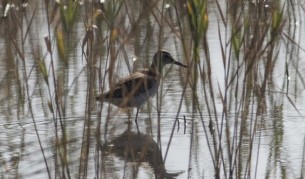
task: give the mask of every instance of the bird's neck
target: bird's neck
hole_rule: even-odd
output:
[[[160,65],[156,64],[153,63],[153,65],[152,63],[149,69],[149,71],[150,71],[157,74],[162,74],[163,68],[163,66],[159,64]]]

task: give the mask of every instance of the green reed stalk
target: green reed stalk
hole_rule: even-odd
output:
[[[194,72],[194,81],[193,88],[194,94],[195,96],[197,91],[198,75],[198,68],[196,68],[200,65],[199,46],[202,39],[202,38],[206,36],[206,34],[208,27],[208,18],[206,5],[206,1],[196,0],[188,0],[186,1],[187,7],[187,13],[189,21],[190,29],[192,33],[193,44],[193,48]]]

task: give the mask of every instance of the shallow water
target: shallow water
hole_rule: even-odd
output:
[[[299,8],[299,4],[293,4],[297,15],[295,24],[286,23],[283,30],[298,46],[283,36],[277,45],[277,55],[266,93],[264,112],[258,113],[257,109],[259,98],[254,92],[242,99],[243,86],[251,85],[244,82],[241,74],[236,88],[225,89],[226,85],[219,34],[219,27],[224,45],[225,35],[230,33],[232,28],[230,22],[226,30],[220,22],[220,16],[216,4],[209,3],[209,28],[207,34],[210,52],[213,89],[215,97],[214,102],[210,96],[209,84],[200,80],[197,85],[198,107],[194,104],[193,92],[187,79],[188,70],[174,66],[164,68],[164,77],[159,93],[140,109],[138,120],[139,134],[134,120],[136,109],[120,109],[110,104],[94,102],[94,96],[109,87],[109,73],[107,69],[111,60],[116,59],[114,79],[117,80],[140,68],[149,65],[153,55],[158,48],[159,42],[180,62],[188,64],[190,57],[184,55],[183,46],[191,53],[190,41],[191,37],[189,31],[185,30],[184,45],[181,38],[173,11],[163,17],[167,20],[164,26],[160,26],[160,6],[154,7],[147,17],[143,17],[136,27],[132,26],[122,12],[118,17],[123,21],[115,24],[121,41],[113,46],[118,55],[113,58],[109,53],[109,27],[103,24],[94,32],[95,38],[93,43],[95,67],[101,66],[101,76],[90,74],[97,68],[87,68],[88,63],[82,52],[82,43],[85,36],[84,20],[89,13],[78,16],[70,36],[67,51],[68,66],[63,62],[57,47],[55,32],[61,22],[59,12],[50,27],[53,56],[48,53],[44,38],[48,36],[48,28],[45,11],[45,4],[40,1],[36,7],[31,1],[22,12],[18,3],[9,11],[9,16],[1,21],[0,28],[0,171],[1,178],[153,178],[157,177],[198,178],[214,178],[215,147],[209,124],[212,118],[216,139],[221,145],[220,160],[220,178],[228,178],[230,157],[228,153],[231,147],[236,158],[234,165],[234,178],[300,178],[304,172],[305,111],[304,104],[305,95],[304,88],[304,59],[303,40],[304,36],[302,19],[304,11]],[[131,19],[136,19],[143,4],[133,4],[127,1]],[[49,86],[45,82],[43,76],[37,65],[37,59],[44,59],[48,73]],[[54,78],[59,87],[62,101],[59,115],[55,103]],[[257,66],[257,76],[256,85],[260,85],[264,76],[264,66],[261,62]],[[35,11],[33,22],[23,45],[21,36],[26,35],[26,27]],[[206,67],[204,48],[200,48],[200,65]],[[224,115],[223,100],[226,91],[228,96],[227,115]],[[286,95],[286,61],[288,65],[290,79]],[[80,7],[80,12],[90,12],[85,2]],[[23,27],[12,24],[17,19],[22,20]],[[11,39],[16,39],[19,52]],[[237,67],[237,62],[232,60],[232,68]],[[54,64],[55,75],[52,74],[52,60]],[[53,105],[53,114],[49,105],[51,101]],[[25,64],[19,54],[24,54]],[[245,123],[242,129],[238,125]],[[233,143],[228,146],[228,139]],[[50,2],[50,8],[55,5]],[[136,62],[131,61],[136,56]],[[5,9],[1,4],[0,9]]]

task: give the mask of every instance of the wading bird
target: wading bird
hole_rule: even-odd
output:
[[[148,69],[144,69],[140,71],[134,73],[122,79],[117,83],[115,84],[113,88],[108,91],[103,93],[95,98],[97,100],[103,102],[109,102],[121,108],[128,107],[136,107],[137,109],[135,121],[137,125],[138,112],[140,107],[151,97],[155,96],[158,90],[160,83],[163,67],[167,64],[174,64],[183,67],[187,67],[187,66],[177,61],[175,61],[169,52],[163,50],[155,52],[152,63]]]

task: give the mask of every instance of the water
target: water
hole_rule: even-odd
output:
[[[298,4],[293,4],[296,12],[296,23],[285,23],[283,31],[290,39],[282,35],[276,46],[273,54],[274,62],[271,75],[267,82],[266,94],[262,109],[257,111],[261,98],[259,92],[263,82],[268,50],[259,58],[260,62],[253,66],[252,79],[244,79],[245,69],[241,68],[238,77],[226,91],[226,69],[230,69],[229,80],[233,75],[239,64],[233,57],[233,49],[225,51],[226,62],[233,66],[224,68],[221,47],[229,41],[233,25],[229,22],[226,30],[222,23],[216,3],[209,3],[209,28],[207,33],[211,63],[212,84],[200,76],[197,87],[198,105],[193,101],[192,77],[186,78],[189,71],[175,66],[165,68],[163,82],[158,94],[140,109],[138,121],[139,133],[134,122],[136,109],[120,109],[107,103],[101,104],[93,100],[100,91],[99,87],[109,89],[109,65],[115,60],[113,78],[117,80],[142,67],[150,64],[153,55],[160,45],[172,53],[175,59],[188,65],[191,60],[191,36],[187,24],[182,23],[183,36],[181,35],[173,4],[167,9],[162,22],[160,12],[162,3],[151,7],[144,2],[134,3],[126,1],[129,16],[126,15],[126,9],[122,8],[114,23],[114,42],[110,41],[110,27],[102,18],[89,20],[92,15],[89,7],[97,7],[86,1],[79,9],[83,14],[77,16],[69,40],[65,35],[67,63],[61,56],[57,46],[56,31],[63,31],[59,11],[54,17],[54,21],[50,26],[52,49],[52,56],[48,52],[44,38],[48,36],[48,28],[44,2],[35,3],[31,2],[22,10],[21,5],[16,2],[15,8],[11,9],[7,18],[2,20],[0,28],[0,178],[123,178],[160,178],[164,177],[189,178],[214,178],[216,159],[219,155],[220,178],[228,178],[230,165],[234,170],[233,178],[300,178],[304,172],[304,139],[305,134],[304,81],[303,77],[304,63],[302,12]],[[94,31],[94,37],[91,60],[97,60],[88,62],[82,52],[82,44],[87,30],[83,24],[92,22],[98,26]],[[208,70],[204,47],[200,47],[201,70]],[[45,62],[48,75],[49,85],[47,85],[38,64],[41,60]],[[286,63],[288,68],[290,80],[287,88]],[[35,11],[33,20],[25,39],[26,30]],[[227,96],[226,111],[224,107],[225,92]],[[54,78],[59,90],[55,93]],[[240,56],[246,54],[248,49],[244,49]],[[54,61],[54,75],[51,69]],[[55,6],[50,2],[50,10]],[[55,101],[57,94],[60,102]],[[22,25],[16,25],[18,19]],[[20,54],[24,55],[24,64]],[[209,126],[212,120],[213,130]],[[109,18],[108,11],[104,14]],[[226,4],[220,4],[223,9]],[[136,56],[136,62],[131,61]],[[215,98],[211,97],[212,90]],[[222,40],[220,44],[219,33]],[[98,75],[99,70],[103,76]],[[0,9],[5,9],[1,4]],[[215,154],[216,148],[219,153]]]

